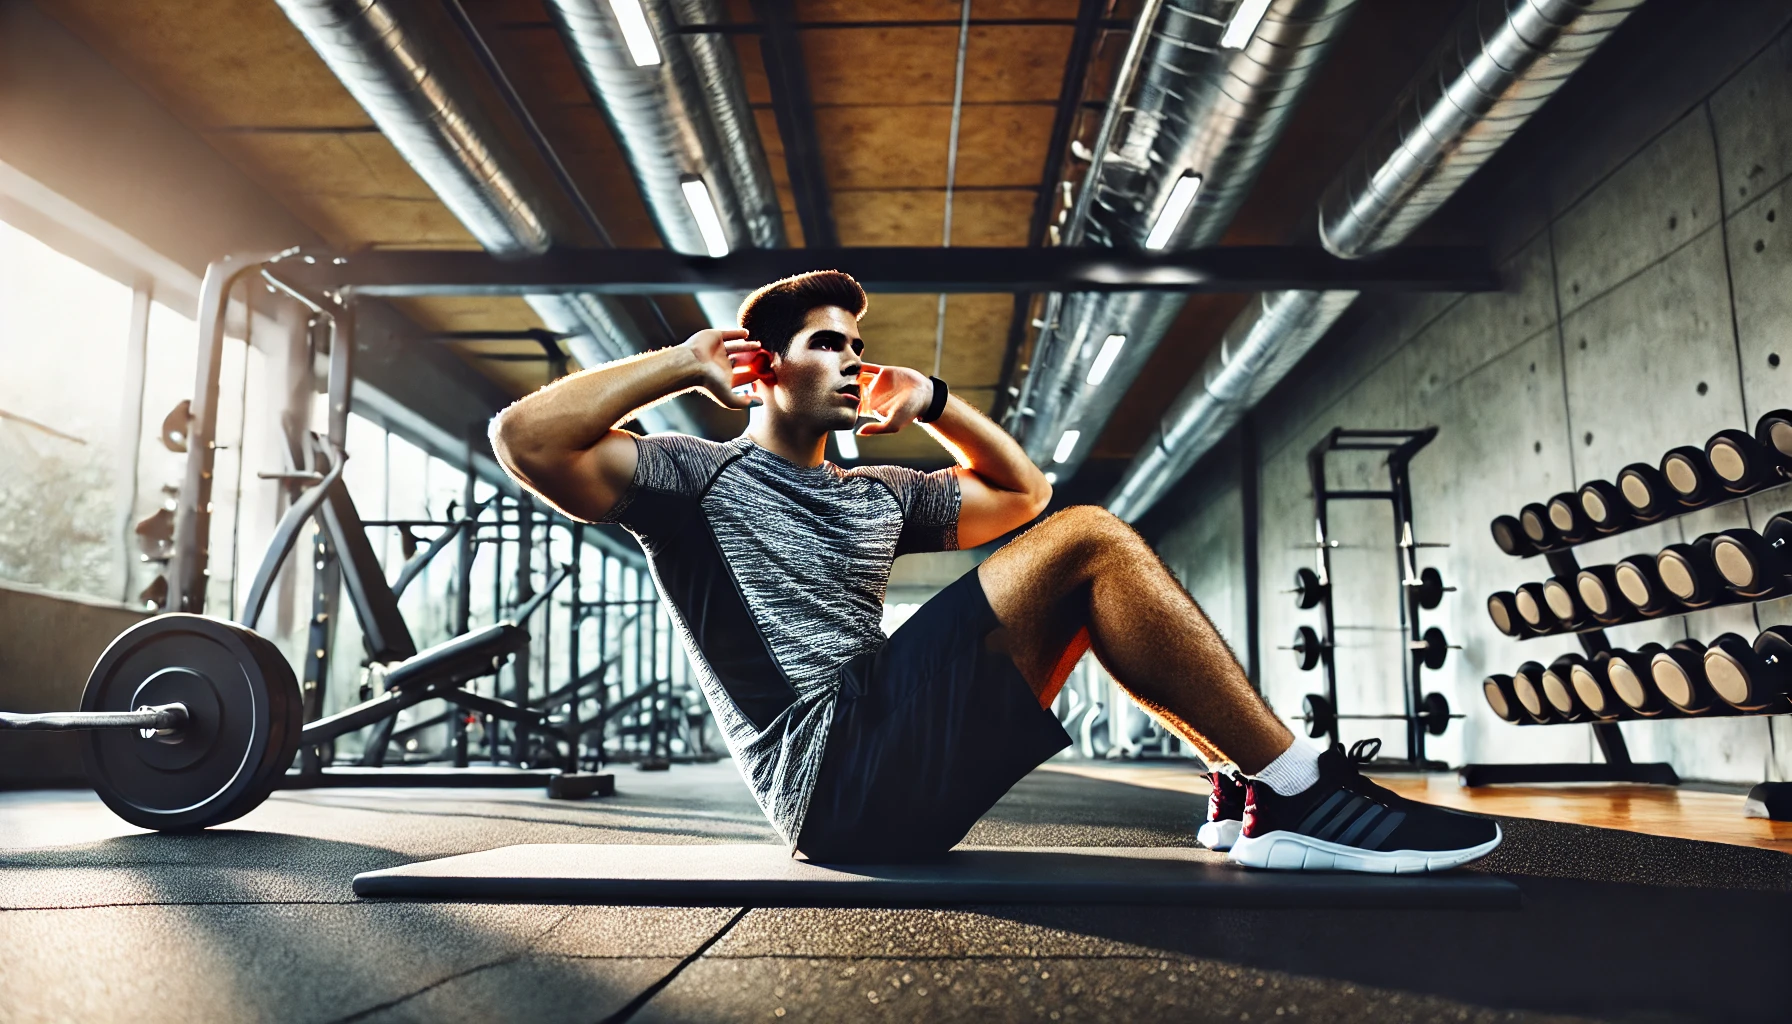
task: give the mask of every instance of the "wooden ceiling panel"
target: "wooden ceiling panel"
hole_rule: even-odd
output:
[[[814,100],[817,105],[885,105],[898,98],[905,105],[950,104],[953,98],[958,29],[948,26],[880,27],[805,29],[801,37]],[[1057,98],[1073,29],[1060,26],[973,26],[968,39],[964,99],[967,104],[1033,102],[1052,104]]]
[[[946,328],[939,373],[955,388],[991,389],[997,384],[1013,302],[1009,295],[950,295],[947,302]],[[867,344],[865,358],[871,362],[912,367],[924,373],[933,373],[939,297],[925,294],[874,294],[861,330]]]
[[[796,7],[799,19],[804,21],[933,20],[957,20],[961,15],[961,4],[956,0],[879,0],[875,3],[867,3],[863,0],[797,0]],[[1074,20],[1078,12],[1078,0],[976,0],[972,12],[973,19],[1021,18]]]
[[[381,134],[260,133],[211,135],[211,141],[334,246],[350,251],[368,246],[477,248],[473,238]]]
[[[939,244],[943,225],[943,192],[927,191],[890,191],[863,190],[835,193],[831,199],[840,242],[844,246],[926,246]]]
[[[828,181],[834,190],[920,188],[944,189],[951,118],[950,106],[870,107],[823,107],[815,111]],[[961,119],[957,182],[960,187],[997,186],[1035,188],[1045,159],[1053,116],[1052,108],[1011,105],[964,107]]]
[[[365,126],[371,123],[364,111],[334,77],[278,6],[268,0],[183,0],[179,3],[121,2],[117,0],[37,0],[39,5],[196,128]]]
[[[1027,237],[1036,191],[1029,188],[1008,190],[996,189],[955,192],[952,244],[960,246],[1023,246],[1027,244]]]

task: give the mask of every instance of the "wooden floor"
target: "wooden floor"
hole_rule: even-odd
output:
[[[1410,798],[1481,813],[1533,818],[1658,835],[1780,850],[1792,854],[1792,823],[1744,817],[1744,796],[1677,788],[1640,785],[1594,784],[1460,788],[1453,772],[1419,776],[1393,774],[1376,776],[1377,782]],[[1205,775],[1177,765],[1085,762],[1050,762],[1040,769],[1204,796],[1208,792]]]

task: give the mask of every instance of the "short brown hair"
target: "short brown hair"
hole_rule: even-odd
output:
[[[748,295],[739,308],[739,324],[765,350],[779,354],[785,353],[794,335],[801,330],[808,315],[814,309],[832,307],[844,309],[857,319],[862,317],[868,308],[867,296],[857,281],[847,273],[835,270],[823,270],[794,275],[763,286]]]

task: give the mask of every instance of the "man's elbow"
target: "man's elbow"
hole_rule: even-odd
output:
[[[539,446],[532,442],[526,414],[519,414],[517,405],[512,405],[495,416],[489,425],[488,434],[494,456],[505,472],[520,483],[527,484],[531,475],[531,463],[539,461]]]
[[[1043,473],[1036,469],[1033,474],[1035,478],[1027,492],[1027,506],[1029,513],[1029,519],[1036,518],[1044,512],[1051,502],[1054,492],[1052,484]]]

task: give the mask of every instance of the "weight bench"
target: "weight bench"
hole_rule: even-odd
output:
[[[370,725],[378,726],[369,740],[363,764],[381,766],[397,712],[436,697],[472,711],[515,723],[520,729],[547,729],[550,716],[544,711],[466,690],[465,683],[492,674],[530,643],[530,633],[521,627],[570,574],[570,566],[561,566],[540,592],[516,610],[515,621],[503,621],[466,633],[419,652],[398,605],[399,596],[433,556],[446,547],[462,529],[471,529],[479,507],[474,507],[410,559],[401,570],[396,585],[388,585],[350,494],[341,479],[347,456],[313,433],[302,454],[305,471],[289,475],[313,481],[282,517],[247,594],[238,622],[254,629],[278,573],[306,523],[314,516],[320,518],[339,559],[344,585],[361,627],[373,676],[383,682],[383,693],[302,727],[300,747],[316,746]]]
[[[1426,875],[1371,875],[1340,873],[1254,871],[1226,863],[1222,854],[1182,847],[1116,848],[961,847],[935,861],[887,865],[826,865],[793,859],[783,846],[763,844],[641,845],[545,844],[512,846],[367,872],[354,877],[357,896],[419,899],[644,904],[666,906],[793,906],[864,907],[1006,903],[1156,905],[1274,908],[1515,909],[1521,904],[1519,887],[1501,877],[1468,871]]]

